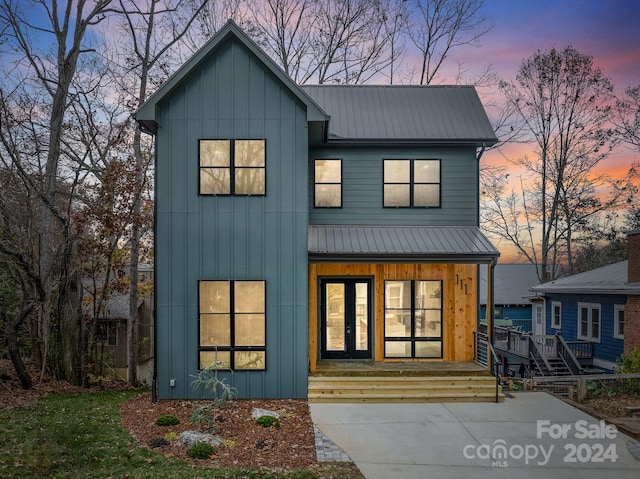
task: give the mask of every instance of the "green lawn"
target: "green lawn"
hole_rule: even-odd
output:
[[[16,408],[0,412],[0,478],[32,478],[37,477],[60,478],[262,478],[302,479],[320,477],[310,470],[287,473],[275,473],[263,470],[221,470],[194,466],[184,461],[169,459],[138,445],[121,424],[119,416],[119,405],[138,393],[133,391],[110,391],[75,395],[59,394],[51,395],[26,408]],[[348,471],[342,471],[339,466],[332,470],[323,469],[322,477],[348,478]]]

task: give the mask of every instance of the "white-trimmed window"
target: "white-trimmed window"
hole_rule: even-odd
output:
[[[578,338],[584,340],[600,342],[601,332],[601,305],[593,303],[578,303]]]
[[[217,369],[248,370],[264,370],[266,366],[266,281],[199,281],[199,365],[200,369],[216,364]]]
[[[551,304],[551,327],[555,329],[561,329],[562,305],[562,303],[554,300]]]
[[[620,339],[624,339],[624,305],[614,305],[614,338]]]

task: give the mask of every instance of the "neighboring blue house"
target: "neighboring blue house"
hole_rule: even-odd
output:
[[[540,283],[536,265],[530,264],[497,264],[494,269],[494,317],[497,325],[509,323],[523,331],[532,331],[532,304],[527,298],[531,295],[530,288]],[[486,319],[487,291],[487,270],[483,268],[480,271],[480,318],[483,323]]]
[[[581,340],[592,342],[594,350],[594,367],[610,370],[616,368],[616,361],[624,351],[625,331],[625,309],[629,297],[640,294],[640,283],[629,283],[628,278],[628,260],[535,286],[531,290],[544,299],[544,322],[547,334],[561,333],[566,341]]]
[[[478,309],[478,268],[491,269],[500,254],[479,230],[479,160],[484,148],[498,142],[474,87],[296,85],[246,34],[230,21],[141,107],[135,116],[143,130],[156,136],[156,212],[155,257],[156,284],[156,378],[159,398],[198,398],[190,383],[199,370],[216,362],[221,377],[237,388],[239,398],[307,398],[309,375],[323,362],[365,361],[374,363],[473,362]]]

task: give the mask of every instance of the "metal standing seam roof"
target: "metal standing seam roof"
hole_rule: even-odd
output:
[[[596,269],[559,279],[545,283],[539,285],[531,288],[532,291],[546,293],[580,293],[603,294],[640,294],[640,283],[628,283],[628,261],[623,261]]]
[[[530,288],[539,284],[537,272],[539,266],[532,264],[497,264],[494,268],[494,303],[497,305],[529,305],[531,304],[528,298],[531,295]],[[480,304],[485,305],[487,301],[487,279],[488,271],[483,268],[480,271]]]
[[[408,140],[446,143],[457,142],[489,146],[497,142],[496,136],[475,88],[471,86],[339,85],[302,85],[301,89],[306,93],[325,111],[330,115],[328,141],[350,140],[371,141]]]
[[[379,260],[404,258],[414,260],[439,260],[467,262],[489,262],[497,260],[499,253],[491,243],[480,231],[478,227],[397,226],[345,225],[310,225],[308,229],[308,247],[309,257],[314,259],[347,258],[375,259]]]

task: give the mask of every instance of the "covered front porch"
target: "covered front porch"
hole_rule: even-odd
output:
[[[499,254],[477,228],[334,226],[310,226],[309,244],[309,400],[398,400],[425,401],[486,400],[495,394],[495,381],[485,368],[475,363],[474,335],[478,322],[478,267],[492,268]]]

